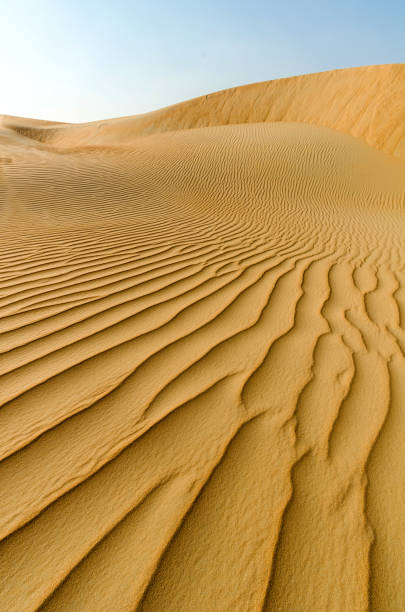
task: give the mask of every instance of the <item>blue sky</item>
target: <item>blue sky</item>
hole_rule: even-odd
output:
[[[280,0],[276,2],[256,0],[206,0],[202,2],[173,0],[0,0],[0,113],[75,122],[142,113],[193,97],[237,85],[336,68],[405,61],[405,2],[393,0],[352,0],[330,1]]]

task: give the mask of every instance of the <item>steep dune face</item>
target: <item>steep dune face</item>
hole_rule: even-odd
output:
[[[386,91],[397,91],[401,66],[357,69],[362,75],[385,74],[380,100],[369,113],[349,70],[336,73],[351,93],[344,123],[321,127],[329,108],[297,117],[294,104],[272,119],[259,114],[266,104],[259,95],[244,121],[246,93],[262,86],[264,100],[276,83],[253,86],[211,96],[228,96],[231,111],[213,102],[211,119],[202,113],[203,98],[137,118],[74,127],[5,117],[0,135],[0,194],[2,221],[0,264],[1,363],[0,414],[0,577],[1,607],[9,611],[34,610],[230,610],[371,610],[402,611],[405,605],[405,539],[403,530],[405,425],[405,165],[398,154],[402,123],[384,110]],[[303,93],[316,76],[328,93],[327,77],[310,75],[278,82]],[[353,106],[363,118],[341,133]],[[341,104],[332,83],[329,95]],[[192,125],[200,111],[201,128]]]

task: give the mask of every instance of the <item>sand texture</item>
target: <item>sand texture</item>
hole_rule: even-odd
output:
[[[0,118],[0,328],[0,610],[5,612],[46,611],[238,612],[245,611],[321,612],[404,611],[405,596],[405,65],[385,65],[307,75],[223,91],[145,115],[77,125],[4,117]]]

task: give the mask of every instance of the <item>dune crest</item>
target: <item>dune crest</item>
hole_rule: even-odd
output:
[[[329,71],[257,83],[220,91],[158,110],[147,114],[85,124],[67,125],[9,117],[3,117],[3,125],[35,139],[61,146],[78,145],[112,145],[129,143],[136,137],[168,131],[237,124],[271,122],[301,122],[331,128],[351,135],[364,141],[371,146],[405,160],[405,64],[387,64]]]
[[[405,606],[405,535],[403,531],[405,423],[405,187],[403,93],[404,65],[370,67],[303,76],[220,92],[142,116],[75,126],[3,116],[0,128],[0,197],[2,226],[0,260],[0,405],[0,606],[9,612],[32,610],[252,611],[377,610],[401,612]]]

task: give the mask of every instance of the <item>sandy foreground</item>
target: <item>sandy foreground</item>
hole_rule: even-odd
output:
[[[404,611],[405,599],[405,65],[386,65],[319,73],[226,90],[144,115],[85,124],[61,124],[2,116],[0,120],[0,326],[0,492],[0,611],[253,611]]]

